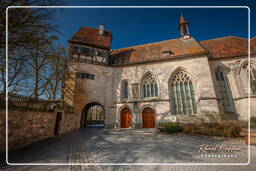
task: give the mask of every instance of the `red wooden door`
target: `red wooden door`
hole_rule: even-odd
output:
[[[124,108],[121,113],[122,121],[122,126],[121,124],[122,128],[130,128],[132,124],[132,116],[131,112],[128,108]]]
[[[54,135],[58,135],[60,132],[62,117],[62,112],[57,112],[57,114],[55,124]]]
[[[154,112],[152,108],[147,107],[143,110],[142,114],[143,116],[143,128],[155,128],[155,116]]]

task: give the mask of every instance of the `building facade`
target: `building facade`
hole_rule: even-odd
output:
[[[70,48],[69,76],[66,82],[65,93],[66,102],[74,107],[74,111],[77,115],[79,126],[84,126],[92,124],[103,124],[107,128],[151,128],[156,127],[163,122],[174,120],[181,122],[187,122],[206,121],[209,117],[217,119],[220,117],[220,113],[240,119],[247,120],[249,116],[249,112],[255,116],[256,114],[256,100],[256,38],[248,39],[232,36],[223,37],[199,42],[189,33],[189,22],[181,15],[179,27],[180,33],[179,38],[114,50],[111,49],[112,32],[104,29],[104,25],[100,25],[98,29],[87,27],[83,27],[69,40]],[[248,55],[248,44],[250,41],[250,55]],[[250,112],[249,109],[249,99],[251,104]],[[97,113],[97,117],[92,115],[92,113]],[[93,120],[89,118],[99,118]]]

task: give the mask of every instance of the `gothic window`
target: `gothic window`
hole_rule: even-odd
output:
[[[125,81],[122,81],[121,90],[122,88],[121,92],[122,90],[122,98],[124,99],[128,99],[129,95],[129,84],[127,80],[123,80]]]
[[[171,80],[170,88],[171,92],[171,99],[172,109],[174,114],[189,114],[187,115],[196,114],[197,112],[197,107],[196,103],[195,94],[193,83],[191,78],[186,72],[182,71],[178,71],[174,77]]]
[[[231,91],[230,87],[229,82],[226,75],[222,70],[219,69],[215,71],[216,84],[216,88],[217,92],[216,93],[220,101],[220,102],[222,109],[223,112],[235,112],[235,108]]]
[[[256,69],[251,66],[248,65],[248,63],[243,66],[243,70],[247,72],[245,73],[248,73],[250,77],[250,85],[251,91],[253,95],[256,95]]]
[[[146,76],[143,80],[143,96],[144,98],[157,97],[158,95],[158,88],[155,78],[150,74]]]

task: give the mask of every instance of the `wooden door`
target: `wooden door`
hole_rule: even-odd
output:
[[[143,116],[143,128],[155,128],[155,116],[154,112],[152,108],[147,107],[143,110],[142,114]]]
[[[60,132],[62,117],[62,112],[57,112],[57,114],[55,124],[54,135],[58,135]]]
[[[132,124],[132,116],[131,112],[128,108],[124,108],[121,113],[122,123],[122,128],[130,128]]]

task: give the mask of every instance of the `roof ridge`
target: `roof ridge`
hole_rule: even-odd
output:
[[[181,39],[179,38],[175,38],[173,39],[163,40],[161,41],[148,43],[136,45],[122,48],[112,50],[115,51],[123,49],[125,49],[128,48],[126,49],[130,48],[142,46],[147,45],[158,43],[168,42],[166,41]]]
[[[201,40],[200,42],[214,40],[222,39],[229,38],[234,38],[247,39],[247,38],[240,37],[238,36],[231,35],[227,36],[215,38],[205,40]]]

